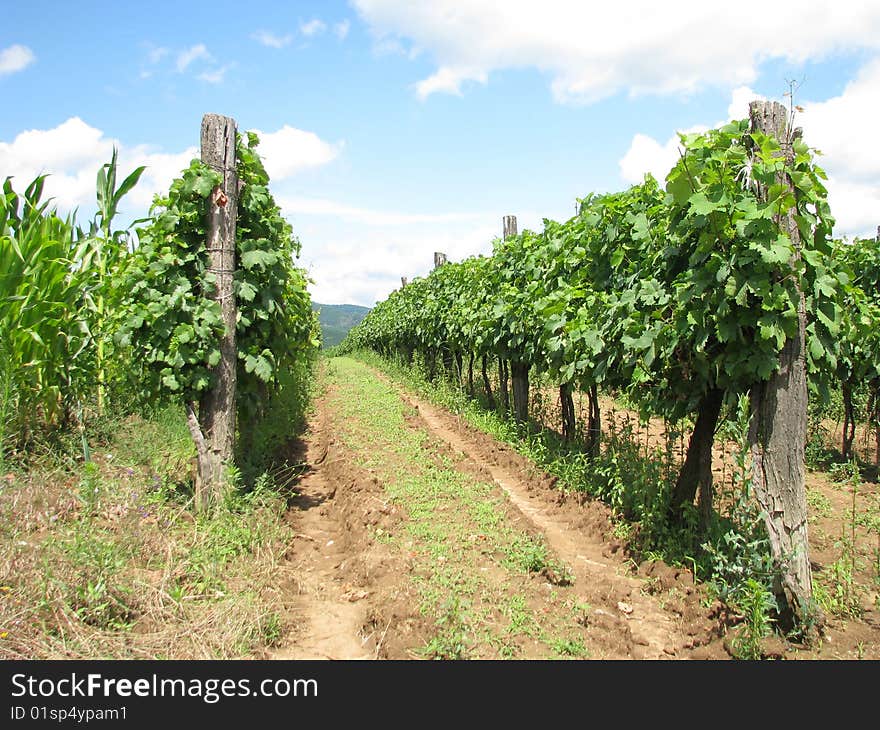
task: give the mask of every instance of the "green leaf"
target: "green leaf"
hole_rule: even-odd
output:
[[[180,384],[175,374],[171,373],[166,375],[162,377],[162,382],[165,387],[172,391],[176,391],[180,390]]]

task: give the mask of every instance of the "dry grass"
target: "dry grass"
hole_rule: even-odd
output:
[[[167,417],[160,424],[128,419],[110,443],[96,453],[92,464],[69,470],[32,466],[18,474],[13,468],[0,479],[0,659],[137,658],[199,659],[260,657],[285,631],[279,617],[288,613],[282,586],[294,583],[284,560],[290,531],[283,519],[285,501],[268,489],[258,489],[217,509],[210,518],[194,516],[185,483],[191,478],[185,425]]]

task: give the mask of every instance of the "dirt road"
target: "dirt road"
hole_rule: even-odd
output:
[[[453,416],[402,390],[383,376],[357,361],[342,358],[330,362],[307,436],[306,472],[288,516],[297,534],[290,556],[298,582],[286,624],[295,627],[275,654],[276,658],[593,658],[604,659],[725,658],[717,610],[686,571],[655,563],[636,566],[613,536],[607,508],[599,503],[563,496],[551,479],[509,448],[469,428]]]

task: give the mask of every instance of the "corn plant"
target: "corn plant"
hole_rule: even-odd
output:
[[[127,249],[128,231],[113,231],[112,224],[117,213],[120,201],[138,182],[145,168],[141,166],[128,175],[117,188],[117,160],[118,150],[114,147],[110,162],[103,165],[97,173],[96,192],[98,210],[87,237],[81,235],[76,255],[81,271],[89,277],[88,288],[90,295],[86,300],[89,308],[91,330],[95,340],[95,351],[97,410],[101,415],[105,407],[107,376],[107,348],[113,345],[108,322],[108,304],[113,295],[111,289],[111,277],[121,264]]]
[[[83,293],[81,285],[82,271],[76,266],[73,218],[62,218],[41,199],[45,177],[41,175],[31,182],[21,196],[15,192],[10,177],[5,180],[0,198],[0,349],[5,355],[4,409],[12,411],[13,429],[23,443],[37,424],[52,424],[63,418],[89,379],[87,351],[91,342],[88,326],[82,315]]]

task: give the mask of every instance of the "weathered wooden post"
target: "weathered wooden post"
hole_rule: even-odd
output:
[[[518,234],[517,221],[516,216],[512,215],[507,215],[503,217],[503,240]]]
[[[512,357],[510,361],[510,377],[512,389],[514,417],[518,423],[525,423],[528,419],[529,387],[529,364],[521,361],[518,357]],[[503,216],[503,240],[518,234],[516,217],[512,215]]]
[[[787,339],[780,353],[779,368],[768,380],[755,384],[750,391],[751,413],[749,439],[753,464],[753,479],[756,497],[764,513],[773,558],[780,570],[780,580],[776,590],[783,614],[781,618],[788,628],[806,624],[810,617],[820,620],[817,607],[813,605],[805,486],[804,461],[807,426],[807,385],[805,351],[806,311],[804,295],[798,284],[798,327],[793,337]],[[775,137],[781,144],[781,154],[791,163],[794,156],[792,141],[800,132],[788,129],[788,110],[779,102],[753,101],[749,107],[751,129]],[[801,256],[801,237],[795,217],[796,211],[792,210],[775,220],[781,231],[789,236],[794,248],[791,264],[795,264]],[[787,174],[779,173],[776,183],[789,186],[794,194],[793,186]],[[762,188],[758,193],[764,197],[768,192]]]
[[[237,307],[233,291],[233,278],[236,267],[236,223],[239,192],[236,168],[236,123],[234,119],[214,114],[207,114],[203,117],[201,131],[201,161],[222,174],[222,183],[214,188],[209,199],[207,243],[208,270],[215,277],[216,285],[210,296],[220,305],[225,330],[220,341],[221,360],[214,369],[212,385],[200,399],[197,422],[191,404],[188,409],[189,425],[197,446],[199,468],[195,498],[197,510],[206,510],[221,498],[225,480],[224,467],[233,462],[236,424],[236,370],[237,366],[236,333]]]
[[[867,418],[869,426],[873,425],[875,442],[875,465],[880,467],[880,378],[875,378],[869,382],[868,387]],[[875,241],[880,243],[880,225],[878,225]],[[878,538],[878,548],[880,548],[880,538]]]

